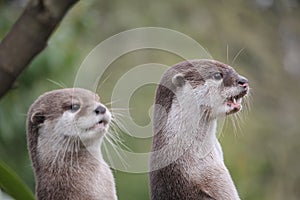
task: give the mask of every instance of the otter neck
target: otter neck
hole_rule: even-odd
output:
[[[47,139],[43,138],[39,138],[38,147],[39,156],[37,160],[41,163],[41,167],[46,165],[47,170],[54,171],[59,171],[61,168],[70,169],[70,170],[75,169],[82,167],[82,163],[86,162],[86,160],[94,160],[95,162],[103,160],[100,147],[102,140],[96,141],[88,146],[80,140],[80,137],[76,136],[63,136],[59,138],[61,139],[48,137]]]
[[[201,92],[195,92],[195,91],[190,84],[185,84],[182,88],[178,88],[176,92],[176,98],[173,99],[171,108],[168,117],[166,130],[173,130],[177,132],[176,135],[184,136],[188,141],[195,141],[197,145],[199,143],[203,143],[207,141],[207,139],[211,140],[216,138],[216,129],[217,121],[215,118],[211,118],[211,109],[205,101],[206,93],[208,92],[207,88],[203,86]]]
[[[151,167],[154,170],[167,166],[182,157],[189,153],[192,157],[196,157],[201,159],[206,157],[210,153],[220,152],[219,145],[216,135],[217,120],[208,118],[205,113],[207,112],[206,108],[199,106],[191,101],[190,97],[184,97],[185,102],[181,102],[176,99],[173,100],[169,113],[165,117],[166,122],[162,127],[156,126],[162,122],[160,112],[154,112],[155,125],[154,127],[155,135],[153,139],[153,151]]]
[[[217,141],[216,135],[217,119],[212,119],[208,117],[207,113],[209,112],[205,106],[200,106],[192,101],[189,101],[190,97],[186,96],[182,103],[175,99],[173,102],[168,118],[165,130],[167,134],[163,134],[168,137],[168,135],[172,137],[177,136],[183,141],[183,146],[192,148],[195,147],[202,149],[204,152],[208,152],[211,147],[213,143]]]

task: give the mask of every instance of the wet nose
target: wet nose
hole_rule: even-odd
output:
[[[95,109],[95,113],[98,115],[99,114],[105,114],[106,110],[106,108],[105,107],[100,105],[101,106],[99,106]]]
[[[242,77],[238,77],[240,78],[237,80],[238,85],[239,85],[245,88],[248,87],[248,80],[244,77],[240,76]]]

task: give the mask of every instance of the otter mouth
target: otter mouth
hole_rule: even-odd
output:
[[[227,114],[225,115],[229,115],[237,112],[241,110],[242,108],[242,101],[243,97],[247,94],[247,90],[246,90],[242,92],[237,95],[233,96],[230,97],[225,100],[225,105],[229,107],[229,111],[225,113]]]
[[[103,118],[103,119],[100,120],[95,124],[89,128],[86,129],[86,131],[95,130],[104,130],[109,122],[107,121],[109,120],[107,120]]]
[[[99,121],[98,122],[95,126],[97,127],[95,128],[104,129],[108,123],[108,121],[104,119],[103,119]]]

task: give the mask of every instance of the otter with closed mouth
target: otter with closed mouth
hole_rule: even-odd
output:
[[[69,88],[48,92],[42,95],[33,103],[28,112],[27,119],[27,136],[30,155],[33,165],[36,183],[36,195],[37,199],[50,200],[64,199],[65,200],[80,200],[84,199],[95,200],[112,200],[117,199],[114,180],[112,173],[105,161],[103,160],[100,148],[104,134],[108,131],[111,115],[107,109],[100,101],[98,95],[87,90],[78,88]]]
[[[236,113],[242,109],[242,99],[247,94],[249,89],[248,80],[237,73],[232,67],[217,61],[204,59],[200,60],[184,61],[173,66],[165,72],[157,89],[156,94],[153,125],[154,127],[154,133],[152,147],[152,153],[150,161],[150,178],[151,200],[197,200],[201,199],[230,200],[236,200],[240,199],[238,193],[227,168],[224,163],[222,150],[217,138],[216,133],[217,119]]]

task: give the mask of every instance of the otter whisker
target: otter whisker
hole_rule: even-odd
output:
[[[68,150],[68,154],[70,154],[70,168],[73,168],[73,159],[74,145],[74,138],[72,135],[70,138],[71,143],[70,141],[70,149]],[[72,170],[70,170],[71,175],[72,174]]]
[[[110,108],[110,110],[115,111],[127,111],[131,109],[127,108]],[[117,112],[117,114],[118,114],[118,113]]]
[[[249,93],[246,95],[244,99],[245,99],[245,104],[246,110],[248,113],[251,109],[251,102],[253,101],[252,98],[251,91],[253,91],[249,89]]]
[[[233,115],[229,116],[229,118],[230,119],[232,124],[233,130],[234,135],[237,136],[237,128]]]
[[[76,156],[77,168],[79,168],[80,167],[79,162],[78,151],[79,153],[80,147],[80,138],[77,138],[76,141],[76,151],[75,149]]]
[[[234,63],[239,55],[240,55],[245,48],[241,48],[243,49],[240,49],[233,59],[232,64],[233,66],[234,64]]]
[[[219,135],[221,138],[224,137],[224,129],[225,131],[228,127],[229,119],[230,118],[226,117],[224,119],[224,124],[222,128],[223,129],[219,131],[221,132]]]
[[[245,105],[244,103],[245,107],[245,112],[248,113],[251,109],[251,105],[249,100],[250,100],[247,96],[245,99]]]
[[[128,145],[125,145],[123,140],[116,134],[109,133],[108,135],[107,133],[107,137],[108,137],[113,140],[113,141],[118,147],[123,148],[127,150],[132,152],[132,150],[128,147],[126,146]]]
[[[118,126],[122,123],[117,123],[114,119],[111,124],[111,132],[109,129],[109,134],[106,134],[114,140],[116,144],[121,146],[127,150],[132,152],[132,150],[124,144],[124,140],[120,137],[120,135],[118,134],[123,132],[121,128]]]
[[[109,143],[112,147],[113,151],[114,150],[118,157],[121,162],[122,166],[125,168],[129,167],[129,165],[125,159],[122,157],[126,156],[123,154],[123,156],[121,155],[118,149],[115,148],[118,147],[115,143],[110,140],[109,137],[105,137],[105,138]]]
[[[239,114],[241,113],[237,113],[234,115],[229,116],[231,117],[232,125],[233,123],[233,128],[235,136],[238,136],[238,132],[242,132],[238,130],[241,130],[241,128],[240,124],[241,118]]]
[[[227,43],[226,48],[226,61],[228,64],[229,60],[229,45]]]
[[[60,151],[58,150],[56,150],[56,154],[54,158],[51,163],[50,168],[53,172],[54,171],[55,165],[56,163],[57,165],[57,160],[60,153]],[[64,141],[63,142],[64,144]]]
[[[224,129],[224,127],[226,124],[226,118],[221,118],[223,119],[219,119],[217,122],[218,126],[217,124],[217,132],[216,133],[218,139],[220,137],[223,136],[222,134]]]
[[[122,100],[120,99],[115,99],[117,100],[113,100],[109,102],[105,103],[103,104],[107,106],[108,106],[113,104],[117,102],[120,102]],[[111,107],[110,109],[112,109]]]
[[[74,132],[78,132],[77,133],[75,136],[71,136],[72,138],[72,146],[71,155],[72,153],[71,160],[73,157],[73,152],[74,154],[75,160],[74,164],[74,168],[75,168],[75,164],[77,165],[77,169],[79,169],[80,165],[79,164],[79,159],[78,154],[80,150],[80,140],[81,142],[80,134],[80,130],[79,132],[80,128],[79,129],[78,125],[76,121],[73,121],[74,127],[75,127]],[[71,165],[73,168],[72,162]]]
[[[112,115],[112,119],[117,119],[117,117],[121,118],[125,118],[130,119],[126,114],[128,113],[123,113],[121,112],[128,111],[129,111],[129,109],[125,110],[126,109],[122,110],[115,110],[118,112],[114,112],[113,110]]]
[[[77,151],[78,153],[77,144],[78,136],[72,136],[72,142],[71,146],[72,144],[71,148],[72,147],[70,152],[71,156],[71,167],[74,168],[75,168],[75,167],[77,163],[78,159],[77,157],[78,155]]]
[[[69,147],[71,142],[71,138],[69,137],[67,137],[67,140],[65,141],[67,141],[65,146],[63,150],[63,154],[61,158],[61,161],[59,166],[62,166],[65,161],[68,150],[69,152]]]
[[[242,124],[246,124],[246,120],[245,116],[248,114],[248,110],[247,109],[243,109],[241,112],[237,113],[237,118],[238,116],[239,120]]]
[[[237,114],[232,116],[235,118],[235,121],[237,125],[238,130],[237,131],[241,132],[243,131],[239,131],[242,129],[240,125],[241,122],[242,124],[243,120],[241,116],[241,112],[237,113],[235,113]]]
[[[100,83],[98,82],[102,83],[98,86],[99,88],[103,86],[106,81],[108,80],[112,73],[110,72],[104,79],[104,80],[100,82],[100,78],[99,81],[96,82]]]
[[[111,145],[117,156],[121,162],[122,166],[126,169],[129,165],[123,157],[126,155],[122,154],[121,156],[122,150],[123,148],[127,150],[128,151],[132,152],[132,150],[124,144],[124,140],[120,137],[119,133],[120,133],[124,132],[122,130],[126,129],[120,121],[120,119],[115,118],[117,117],[112,117],[111,125],[110,128],[109,133],[105,135],[105,138],[107,142]]]
[[[72,159],[74,155],[74,167],[73,165],[71,166],[75,168],[78,164],[78,146],[77,148],[78,141],[77,143],[78,139],[78,136],[74,136],[73,139],[72,144],[73,142],[72,147],[72,152],[71,150],[72,155]]]
[[[103,144],[107,157],[110,165],[113,166],[114,166],[114,163],[112,159],[109,151],[106,145],[105,141],[103,143]],[[104,140],[105,140],[106,136],[105,138],[104,136]]]
[[[60,82],[55,81],[51,79],[45,79],[48,81],[52,83],[57,86],[58,86],[62,89],[65,88],[67,88],[67,87],[64,83],[60,81]]]
[[[112,122],[117,123],[124,123],[122,121],[123,119],[121,118],[125,118],[129,119],[129,117],[125,114],[124,114],[119,111],[117,112],[119,113],[115,113],[115,111],[112,115]]]
[[[117,127],[117,129],[119,129],[124,132],[126,133],[130,133],[130,131],[122,124],[125,124],[122,119],[123,118],[120,118],[112,117],[111,124],[112,127]]]

